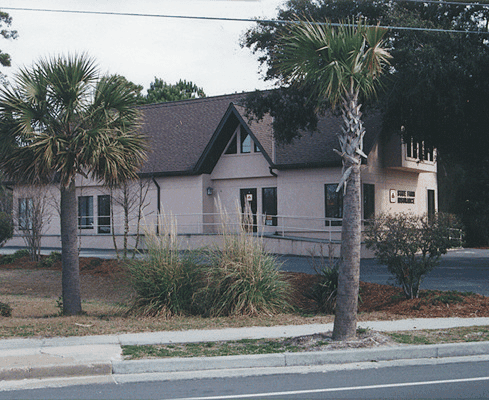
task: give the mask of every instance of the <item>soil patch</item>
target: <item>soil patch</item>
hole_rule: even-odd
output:
[[[334,316],[318,313],[314,302],[306,296],[318,278],[311,274],[284,272],[293,289],[289,300],[296,308],[297,312],[270,316],[222,318],[211,318],[176,316],[167,321],[163,318],[145,318],[134,316],[124,316],[125,305],[132,298],[132,291],[125,278],[123,266],[115,260],[92,258],[81,258],[81,287],[84,315],[69,317],[59,317],[58,299],[61,295],[61,264],[56,262],[52,267],[40,269],[26,257],[10,265],[0,265],[0,301],[10,304],[13,310],[10,318],[0,317],[0,337],[43,336],[76,336],[192,329],[214,329],[230,327],[315,324],[333,323]],[[489,298],[479,295],[437,291],[421,291],[420,299],[406,300],[399,288],[371,283],[361,282],[361,301],[359,305],[358,321],[391,320],[406,318],[439,317],[489,317]]]
[[[489,317],[489,297],[471,293],[467,294],[447,291],[421,290],[418,299],[405,299],[401,289],[391,286],[365,282],[361,282],[359,314],[373,314],[375,319],[454,317]],[[17,260],[12,264],[0,265],[0,279],[1,289],[0,294],[23,295],[57,298],[61,295],[61,263],[56,261],[50,269],[38,269],[36,263],[30,261],[28,256]],[[101,258],[80,258],[80,268],[83,300],[102,300],[119,303],[129,299],[133,293],[124,278],[123,267],[116,259],[102,259]],[[317,280],[317,276],[305,273],[283,272],[292,287],[291,301],[295,307],[308,313],[314,313],[316,308],[314,301],[308,298],[307,294]]]

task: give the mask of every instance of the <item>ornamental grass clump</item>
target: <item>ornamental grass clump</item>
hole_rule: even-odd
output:
[[[261,314],[270,315],[281,312],[290,308],[287,300],[290,294],[290,287],[279,270],[280,265],[275,257],[265,251],[261,237],[252,233],[253,219],[250,212],[243,215],[238,211],[237,229],[234,229],[228,214],[219,204],[221,219],[221,245],[210,248],[207,252],[207,262],[202,267],[203,276],[205,281],[196,296],[196,302],[205,307],[202,311],[204,315],[213,316],[235,316],[240,315],[255,316]]]
[[[145,241],[147,252],[143,258],[134,260],[128,263],[126,268],[128,277],[135,292],[135,296],[128,313],[146,316],[157,316],[167,318],[177,315],[191,314],[193,297],[198,279],[198,270],[189,251],[180,251],[177,236],[176,223],[173,217],[165,216],[159,223],[159,234],[156,233],[156,229],[145,229]]]
[[[321,248],[319,256],[313,256],[311,253],[311,261],[317,277],[315,284],[304,295],[315,302],[317,310],[322,313],[333,314],[335,310],[338,287],[339,271],[339,259],[334,258],[334,249],[332,244],[329,244],[329,256],[327,261],[323,254],[323,249]]]

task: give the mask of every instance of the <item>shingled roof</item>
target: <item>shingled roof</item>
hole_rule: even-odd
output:
[[[341,118],[328,113],[319,119],[317,133],[303,133],[301,138],[288,145],[278,145],[273,141],[272,120],[271,116],[265,116],[262,121],[248,123],[244,108],[238,104],[247,94],[236,94],[141,106],[143,117],[142,132],[149,138],[151,151],[146,162],[141,171],[142,175],[166,176],[177,175],[193,175],[211,172],[236,128],[239,124],[243,125],[258,144],[264,156],[272,168],[279,169],[306,168],[341,165],[341,159],[331,150],[339,145],[335,134],[340,131]],[[364,149],[368,155],[380,131],[380,118],[375,115],[365,121],[367,132],[364,143]]]

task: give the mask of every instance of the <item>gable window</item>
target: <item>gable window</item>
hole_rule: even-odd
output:
[[[244,127],[240,126],[235,132],[228,145],[224,153],[225,154],[248,154],[254,152],[260,152],[259,148],[252,138],[250,134],[247,133]]]
[[[111,234],[111,202],[110,195],[99,195],[97,201],[98,199],[98,234]]]
[[[325,219],[326,217],[325,226],[341,226],[342,222],[337,220],[329,221],[328,219],[334,218],[335,219],[342,219],[343,207],[343,197],[342,192],[335,192],[339,184],[325,184]]]
[[[79,229],[93,229],[93,196],[78,196],[78,225]]]
[[[262,211],[265,217],[265,221],[264,224],[268,226],[277,226],[277,187],[272,187],[270,188],[262,188]]]
[[[237,154],[237,133],[235,133],[229,144],[227,150],[226,148],[225,154]]]
[[[18,221],[20,230],[28,230],[32,229],[33,207],[33,198],[19,198],[19,206]]]

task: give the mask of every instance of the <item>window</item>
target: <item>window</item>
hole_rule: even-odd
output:
[[[237,133],[235,133],[229,144],[227,149],[225,152],[225,154],[237,154]]]
[[[241,143],[240,150],[241,153],[251,153],[251,148],[252,140],[249,134],[248,134],[242,130],[241,131],[241,136],[240,134],[241,139]]]
[[[98,234],[111,234],[111,200],[110,195],[99,195],[98,198]]]
[[[260,149],[251,137],[241,125],[235,132],[228,145],[226,149],[224,154],[248,154],[252,152],[260,152]],[[238,142],[239,144],[239,153],[238,150]]]
[[[79,229],[93,229],[93,196],[78,196],[78,223]]]
[[[342,218],[343,208],[343,197],[341,192],[336,192],[338,185],[336,184],[325,184],[325,218],[338,218],[338,219]],[[339,221],[331,221],[331,226],[341,226],[343,222]],[[324,225],[328,226],[330,225],[330,221],[326,220]]]
[[[420,161],[427,161],[434,162],[434,149],[425,145],[424,142],[415,142],[412,138],[406,142],[406,158],[414,159]]]
[[[363,184],[363,220],[367,220],[371,219],[375,217],[375,185],[371,184]]]
[[[270,188],[262,188],[262,212],[265,216],[265,225],[270,226],[277,226],[277,187],[272,187]]]
[[[33,207],[33,198],[19,198],[19,211],[18,215],[19,223],[19,230],[28,230],[32,229]]]
[[[397,201],[398,203],[409,204],[414,204],[415,202],[415,192],[413,191],[399,190],[397,192]]]

